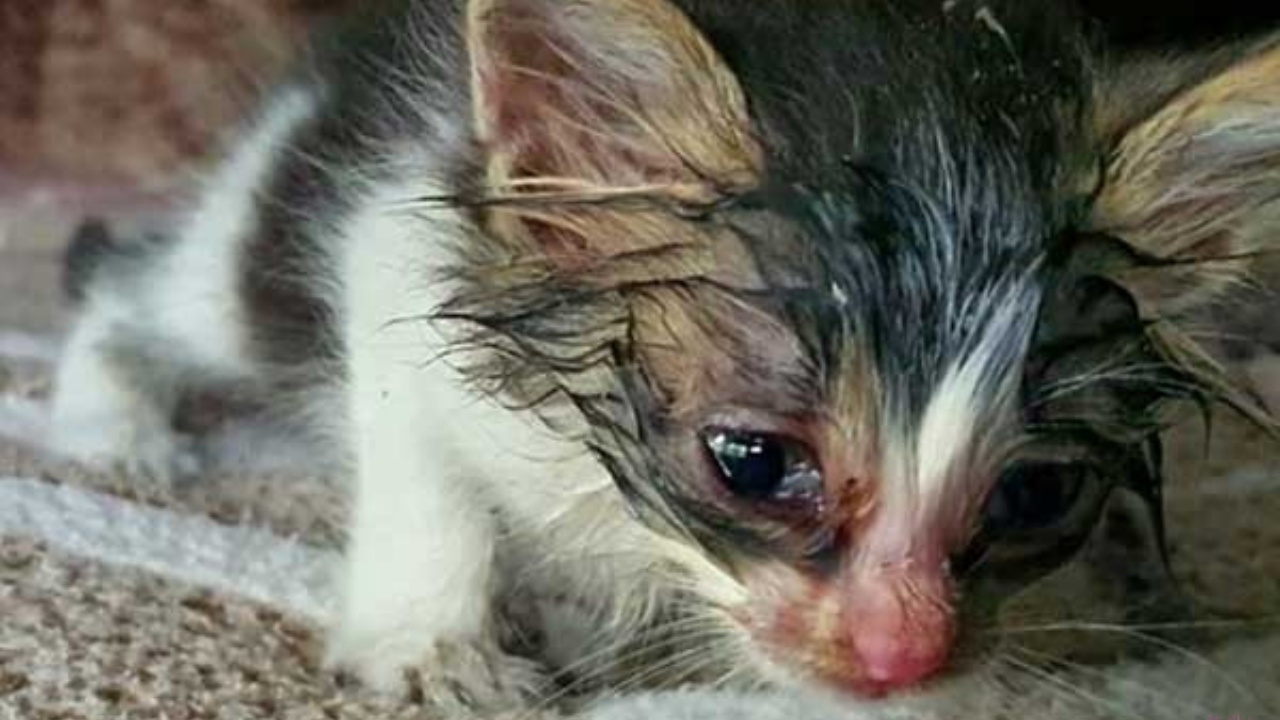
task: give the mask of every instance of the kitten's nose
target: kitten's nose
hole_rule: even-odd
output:
[[[912,686],[932,675],[944,666],[950,650],[951,638],[949,629],[939,628],[927,629],[922,627],[910,630],[910,636],[882,634],[874,631],[855,638],[855,646],[865,683],[872,694],[882,694]]]
[[[852,656],[846,661],[857,668],[850,679],[855,691],[865,694],[880,695],[914,685],[937,672],[945,665],[956,635],[955,620],[952,612],[949,583],[941,572],[932,573],[909,569],[901,569],[884,572],[873,572],[855,580],[847,590],[844,619],[845,647]]]

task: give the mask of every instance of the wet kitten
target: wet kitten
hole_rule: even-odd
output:
[[[1192,324],[1207,305],[1227,301],[1251,259],[1280,233],[1280,44],[1264,42],[1179,63],[1112,64],[1093,54],[1062,3],[660,0],[417,0],[390,4],[273,95],[169,243],[121,244],[97,264],[58,376],[53,444],[81,458],[122,462],[166,478],[196,469],[169,420],[182,391],[211,383],[240,382],[292,405],[324,430],[356,481],[344,603],[331,638],[331,659],[379,688],[395,689],[416,668],[429,695],[493,709],[517,705],[537,689],[539,668],[499,647],[498,609],[509,596],[531,594],[577,608],[596,636],[547,631],[550,659],[591,675],[640,657],[655,677],[811,681],[866,697],[901,691],[974,664],[995,605],[1075,554],[1114,498],[1138,498],[1159,544],[1159,419],[1169,401],[1219,399],[1247,407],[1200,352]],[[633,639],[639,656],[602,652]]]

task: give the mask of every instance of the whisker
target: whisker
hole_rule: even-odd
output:
[[[715,625],[713,619],[702,617],[686,618],[653,628],[646,628],[645,635],[658,635],[655,639],[642,641],[633,636],[622,636],[617,640],[589,653],[560,669],[562,674],[579,674],[585,665],[597,663],[621,650],[626,650],[624,654],[613,656],[611,664],[616,665],[662,648],[679,643],[687,642],[690,636],[696,637],[707,634],[724,631]],[[631,649],[626,649],[632,645],[637,645]]]
[[[1031,625],[994,628],[990,630],[990,634],[1017,634],[1035,632],[1053,632],[1077,629],[1085,631],[1092,630],[1102,627],[1120,628],[1138,631],[1154,631],[1187,629],[1238,628],[1270,624],[1280,624],[1280,615],[1272,615],[1256,618],[1177,621],[1142,623],[1055,622],[1038,625]]]
[[[1002,661],[1014,669],[1019,671],[1040,682],[1041,686],[1069,700],[1090,703],[1097,707],[1105,707],[1119,711],[1126,717],[1136,718],[1140,720],[1147,720],[1134,712],[1115,702],[1092,693],[1062,677],[1042,668],[1031,662],[1007,654],[1002,656]]]
[[[676,683],[690,678],[724,660],[715,650],[717,646],[713,644],[710,648],[702,647],[689,648],[649,667],[616,685],[613,689],[624,694],[643,686],[657,677],[674,673],[673,677]],[[690,663],[682,670],[678,669],[689,660],[698,660]]]
[[[647,665],[629,676],[609,685],[612,694],[626,694],[665,674],[675,673],[675,680],[683,680],[702,672],[725,659],[716,653],[717,645],[711,643],[710,647],[691,647],[667,657],[658,662]],[[680,669],[685,662],[689,664]],[[695,636],[694,640],[701,639]],[[545,707],[544,703],[538,705]]]
[[[535,709],[544,709],[576,693],[632,661],[668,647],[677,647],[703,640],[720,640],[729,636],[726,629],[717,625],[713,619],[704,617],[686,618],[656,629],[655,634],[662,635],[659,639],[640,642],[628,637],[599,649],[558,670],[558,674],[574,676],[571,680],[537,703]],[[691,648],[673,657],[679,657],[704,650],[704,648]],[[670,661],[671,657],[657,664],[659,674]],[[638,644],[620,654],[616,653],[634,643]],[[598,663],[600,667],[587,669],[588,665]],[[647,671],[655,666],[650,665],[642,669]],[[614,683],[612,689],[618,691],[618,684]],[[699,625],[704,623],[708,625],[699,630]]]
[[[1092,676],[1113,684],[1121,684],[1139,691],[1163,707],[1176,707],[1184,705],[1195,706],[1200,717],[1210,717],[1212,713],[1209,708],[1188,697],[1177,696],[1173,698],[1167,697],[1174,689],[1167,687],[1158,687],[1141,682],[1133,678],[1121,677],[1100,668],[1058,657],[1022,646],[1012,646],[1012,650],[1072,672]]]
[[[1063,623],[1061,624],[1048,624],[1027,632],[1093,632],[1118,634],[1133,638],[1171,652],[1209,670],[1221,680],[1234,690],[1253,701],[1263,704],[1259,696],[1242,683],[1223,667],[1202,654],[1166,639],[1125,626],[1099,623]]]

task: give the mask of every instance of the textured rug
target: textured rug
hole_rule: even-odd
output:
[[[342,489],[309,464],[306,445],[286,432],[247,419],[218,429],[207,441],[213,469],[201,481],[173,488],[155,487],[132,478],[95,474],[52,457],[40,450],[49,384],[64,315],[57,296],[57,259],[67,227],[45,213],[12,214],[0,230],[0,720],[155,718],[431,718],[412,702],[375,698],[319,667],[319,631],[333,604],[329,573],[342,549]],[[1107,664],[1047,666],[1040,683],[974,696],[972,703],[938,714],[863,710],[819,698],[787,695],[735,696],[698,691],[615,699],[592,711],[599,718],[905,718],[1165,719],[1280,718],[1280,476],[1280,458],[1260,436],[1225,420],[1216,427],[1208,456],[1194,427],[1171,436],[1169,511],[1173,560],[1183,587],[1208,604],[1262,619],[1236,623],[1190,622],[1153,636],[1095,615],[1062,627],[1099,648],[1110,635],[1141,636],[1148,653]],[[1063,584],[1048,589],[1047,618],[1075,617],[1082,586],[1065,571]]]

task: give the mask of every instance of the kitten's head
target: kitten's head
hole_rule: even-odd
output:
[[[1060,3],[662,0],[472,0],[467,21],[480,166],[469,196],[482,230],[446,316],[470,321],[488,360],[473,370],[510,401],[528,404],[582,432],[643,520],[697,549],[708,562],[689,569],[691,590],[741,634],[750,653],[766,664],[871,695],[912,685],[943,668],[967,621],[985,602],[1052,569],[1079,549],[1112,493],[1124,488],[1159,506],[1158,414],[1165,400],[1223,395],[1183,324],[1240,278],[1244,256],[1280,233],[1280,49],[1273,43],[1190,66],[1179,80],[1137,86],[1096,68]]]

